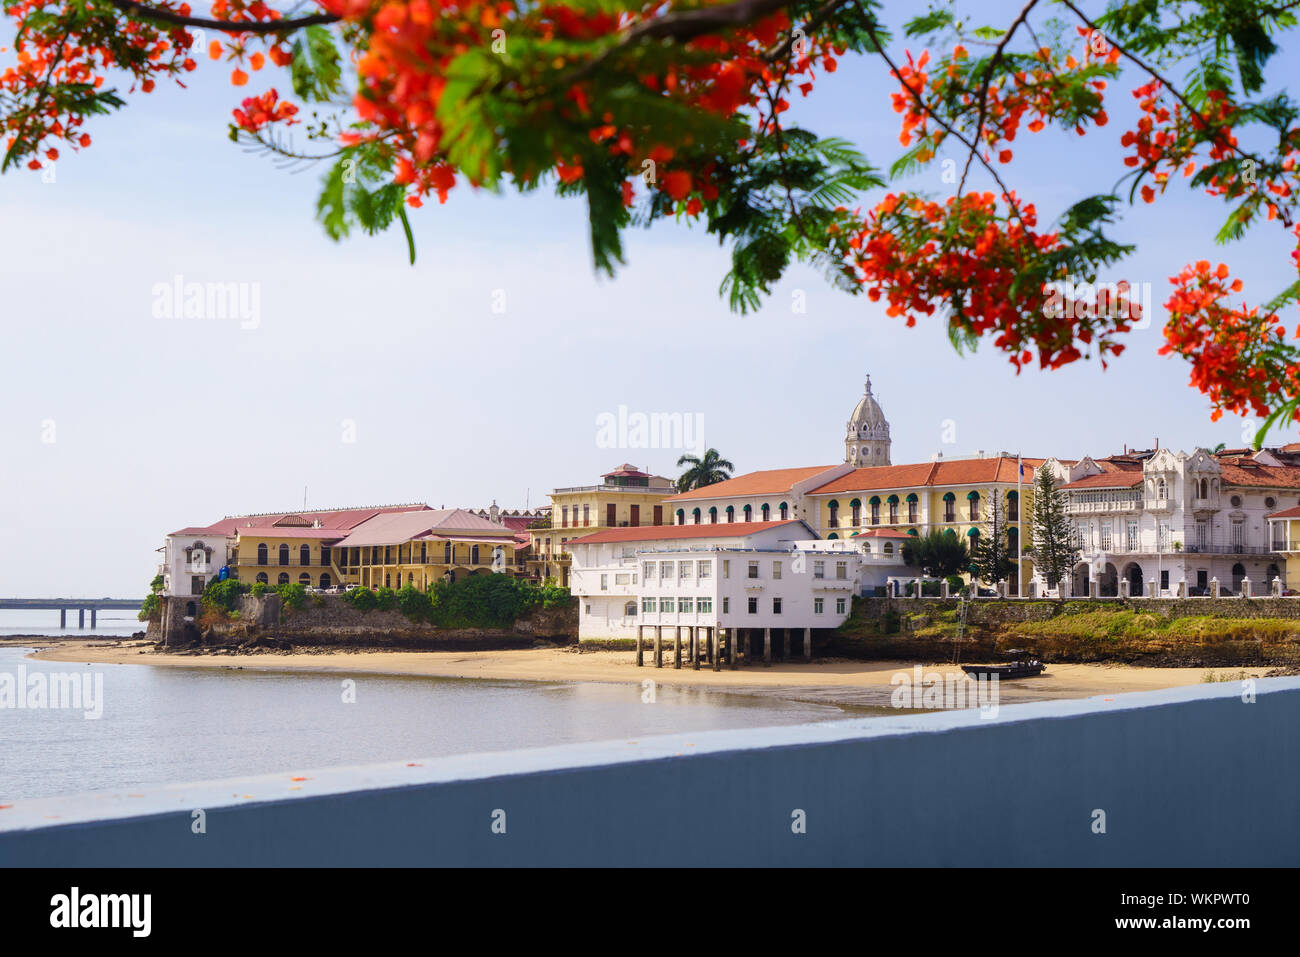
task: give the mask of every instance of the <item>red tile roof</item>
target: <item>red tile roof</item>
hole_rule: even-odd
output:
[[[603,478],[614,476],[622,477],[627,476],[650,477],[650,473],[642,471],[634,465],[628,463],[624,463],[615,470],[600,476]]]
[[[293,516],[300,516],[310,523],[318,521],[322,528],[348,530],[379,514],[420,510],[427,510],[429,505],[416,504],[339,509],[261,513],[226,517],[208,526],[197,527],[193,526],[169,533],[173,535],[220,535],[233,536],[239,527],[258,526],[271,526]]]
[[[609,529],[569,541],[566,545],[587,544],[708,538],[735,538],[744,537],[784,525],[805,524],[800,520],[793,519],[784,521],[628,527]],[[809,529],[808,538],[815,537]]]
[[[421,510],[408,514],[388,514],[376,517],[352,530],[341,544],[345,547],[382,546],[402,544],[408,541],[444,536],[453,540],[476,541],[491,538],[494,542],[513,541],[513,533],[499,524],[462,509],[441,509],[437,510]]]
[[[1259,464],[1252,459],[1241,459],[1235,464],[1219,460],[1224,486],[1238,486],[1272,488],[1300,488],[1300,468],[1281,466],[1271,466]]]
[[[1267,515],[1268,519],[1281,519],[1300,518],[1300,505]]]
[[[850,536],[852,538],[864,537],[869,538],[910,538],[914,537],[905,532],[898,531],[891,529],[869,529]]]
[[[727,480],[666,498],[665,504],[701,499],[787,493],[798,483],[836,466],[818,466],[754,471]]]
[[[942,460],[926,463],[867,467],[857,469],[812,490],[810,494],[844,493],[926,486],[934,487],[1017,482],[1017,458],[1002,456],[976,459]],[[1033,478],[1035,461],[1040,464],[1045,460],[1024,458],[1025,474],[1024,481],[1027,485]]]

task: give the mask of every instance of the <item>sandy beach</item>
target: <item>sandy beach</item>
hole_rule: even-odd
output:
[[[49,661],[177,667],[441,677],[520,681],[641,683],[648,678],[666,686],[700,687],[852,707],[888,707],[894,674],[913,671],[914,662],[835,659],[753,665],[719,671],[672,668],[669,654],[664,668],[655,670],[647,653],[647,666],[637,669],[633,651],[578,651],[567,648],[431,652],[372,650],[342,650],[201,655],[156,653],[151,644],[124,639],[8,639],[2,643],[40,648],[31,657]],[[1127,693],[1202,683],[1210,668],[1150,668],[1110,664],[1050,664],[1044,676],[1000,683],[1002,703]],[[923,664],[922,673],[962,674],[956,665]],[[1233,669],[1229,673],[1261,677],[1268,668]]]

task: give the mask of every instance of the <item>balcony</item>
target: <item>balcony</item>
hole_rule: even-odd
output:
[[[1138,512],[1142,510],[1142,500],[1136,498],[1113,501],[1091,502],[1071,502],[1067,512],[1072,515],[1085,514]]]
[[[1191,544],[1183,546],[1183,552],[1196,554],[1231,554],[1248,555],[1271,554],[1278,552],[1276,548],[1266,546],[1238,544]],[[1165,553],[1169,553],[1171,549],[1164,549]]]

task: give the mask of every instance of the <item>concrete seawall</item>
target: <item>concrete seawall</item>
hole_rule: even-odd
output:
[[[318,771],[298,771],[212,783],[22,802],[0,812],[0,866],[450,865],[1297,866],[1300,853],[1300,678],[1260,679],[1247,703],[1239,681],[1103,698],[1006,706],[989,720],[972,711],[661,737]],[[207,833],[193,833],[200,809]]]

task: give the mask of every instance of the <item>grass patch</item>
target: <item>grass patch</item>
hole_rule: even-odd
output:
[[[1082,641],[1104,639],[1114,641],[1163,641],[1205,643],[1233,640],[1255,640],[1265,642],[1275,642],[1300,636],[1300,620],[1264,618],[1233,618],[1206,616],[1192,616],[1169,619],[1157,614],[1125,609],[1106,610],[1100,609],[1071,614],[1064,614],[1047,621],[1008,623],[1001,627],[1005,634],[1028,637],[1070,638]]]

